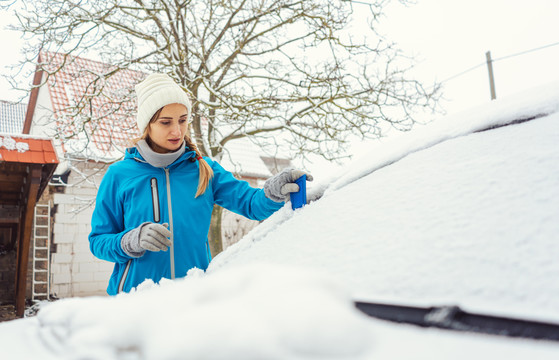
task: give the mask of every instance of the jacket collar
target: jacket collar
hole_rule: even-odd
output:
[[[133,159],[140,162],[147,163],[155,167],[165,168],[170,167],[182,162],[190,159],[192,162],[196,157],[196,152],[191,150],[184,144],[184,148],[179,150],[182,154],[177,158],[169,164],[165,165],[166,164],[158,163],[152,164],[153,160],[149,159],[149,154],[147,159],[144,157],[137,147],[127,148],[124,158],[127,159]]]

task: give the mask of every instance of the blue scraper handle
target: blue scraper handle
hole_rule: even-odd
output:
[[[307,198],[306,193],[306,175],[302,175],[302,176],[295,181],[295,182],[299,187],[299,191],[290,193],[290,198],[293,210],[303,207],[307,202],[306,203]]]

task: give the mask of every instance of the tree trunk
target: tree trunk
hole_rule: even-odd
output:
[[[212,257],[213,258],[223,250],[222,237],[222,220],[223,208],[217,205],[214,205],[208,238],[209,238],[210,249]]]

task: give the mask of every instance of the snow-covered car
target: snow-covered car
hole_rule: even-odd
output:
[[[43,307],[35,317],[0,324],[1,351],[10,358],[167,359],[470,359],[474,358],[559,359],[559,202],[559,84],[554,84],[437,121],[414,131],[380,142],[330,179],[319,179],[308,189],[309,205],[293,211],[289,204],[254,229],[246,237],[216,257],[206,272],[192,268],[186,278],[154,284],[147,280],[133,292],[116,296],[61,300]]]

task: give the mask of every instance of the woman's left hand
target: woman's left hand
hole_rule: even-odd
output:
[[[264,190],[266,197],[276,202],[283,202],[287,200],[290,193],[299,191],[299,186],[294,182],[302,176],[306,175],[308,181],[312,181],[313,179],[312,175],[304,171],[288,168],[268,179],[264,185]]]

